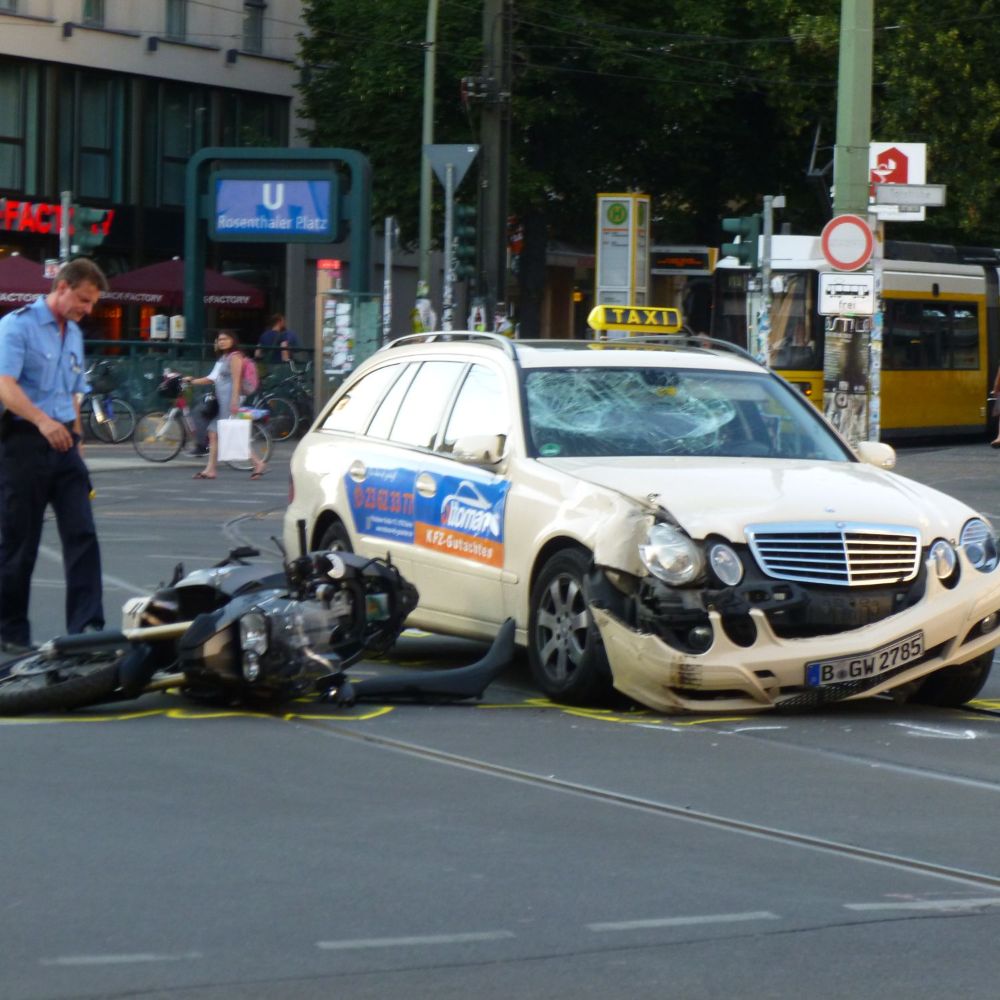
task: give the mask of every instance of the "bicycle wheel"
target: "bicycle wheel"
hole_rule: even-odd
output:
[[[266,463],[270,457],[272,446],[272,439],[267,427],[255,421],[252,424],[250,445],[252,454],[260,461]],[[225,463],[231,468],[243,471],[253,470],[254,464],[250,459],[243,461],[230,461]]]
[[[129,439],[133,434],[136,423],[136,412],[129,402],[119,397],[105,397],[97,400],[88,412],[88,419],[92,431],[97,438],[107,443],[119,443]],[[104,419],[99,419],[99,412]]]
[[[274,441],[283,441],[290,437],[295,430],[299,420],[299,416],[295,406],[290,400],[280,396],[270,396],[263,400],[261,405],[269,411],[267,426],[269,433]]]
[[[182,424],[173,414],[160,411],[143,414],[137,421],[132,440],[133,445],[138,454],[147,461],[163,463],[172,459],[181,451],[186,438],[185,430]]]
[[[300,436],[307,432],[312,425],[314,418],[314,413],[312,403],[312,395],[304,393],[297,396],[294,402],[298,416],[298,421],[296,429],[296,434]]]

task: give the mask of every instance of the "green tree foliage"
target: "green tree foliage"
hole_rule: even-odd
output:
[[[543,260],[546,239],[593,245],[596,192],[639,189],[654,196],[654,241],[720,243],[720,217],[759,210],[763,194],[785,194],[789,206],[780,216],[797,232],[818,232],[828,218],[836,117],[840,5],[832,0],[724,0],[695,5],[688,0],[620,0],[615,5],[589,0],[513,0],[510,210],[525,222],[525,259]],[[928,143],[928,182],[948,184],[948,208],[929,210],[925,224],[891,224],[890,237],[998,244],[1000,135],[1000,0],[879,0],[874,33],[873,139]],[[302,45],[304,110],[315,123],[307,136],[313,144],[359,147],[373,160],[376,219],[391,213],[401,220],[404,240],[414,241],[418,206],[426,0],[306,0],[308,34]],[[478,106],[462,100],[461,78],[482,73],[482,0],[439,0],[435,142],[478,142]],[[532,267],[522,270],[522,302],[540,294],[540,274]]]

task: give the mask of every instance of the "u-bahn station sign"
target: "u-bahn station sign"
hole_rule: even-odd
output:
[[[214,175],[210,181],[214,196],[214,208],[209,218],[209,234],[211,238],[224,241],[333,242],[337,234],[338,222],[338,185],[334,176],[290,178],[287,174],[282,177],[258,177]]]

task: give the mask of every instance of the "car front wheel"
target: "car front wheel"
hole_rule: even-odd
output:
[[[915,703],[940,707],[959,707],[977,696],[984,686],[989,676],[994,654],[992,650],[966,663],[941,669],[927,676],[910,700]]]
[[[353,550],[348,533],[341,521],[335,520],[325,527],[320,538],[318,547],[320,551],[339,551],[352,552]]]
[[[611,694],[611,672],[601,638],[587,605],[585,579],[590,563],[589,555],[579,549],[566,549],[552,556],[544,565],[533,588],[530,603],[528,656],[535,683],[552,700],[576,704],[589,704],[605,700]]]

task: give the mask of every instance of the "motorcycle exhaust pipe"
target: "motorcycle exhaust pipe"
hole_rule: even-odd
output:
[[[56,654],[68,654],[117,649],[140,642],[178,638],[185,633],[193,622],[184,622],[134,628],[125,631],[109,630],[98,632],[89,632],[55,637],[44,644],[42,650]]]

